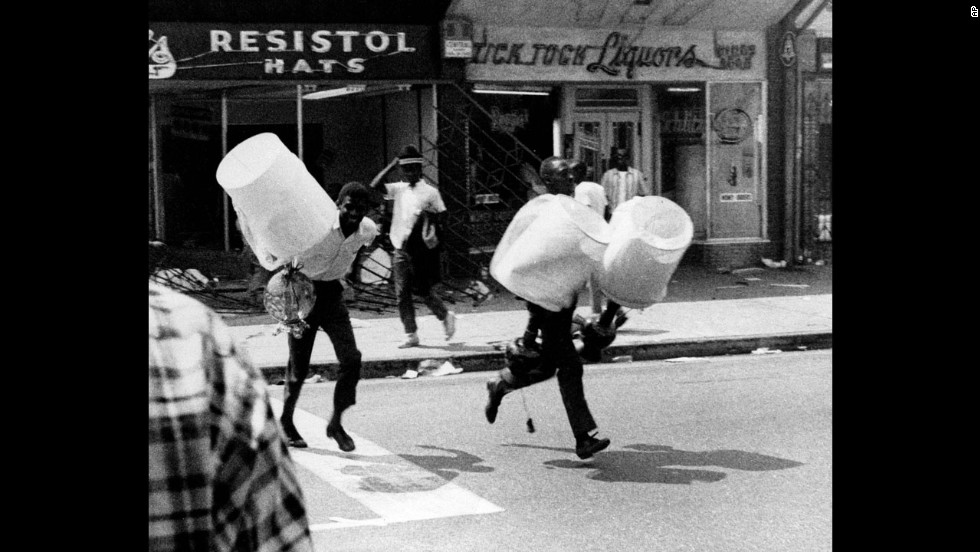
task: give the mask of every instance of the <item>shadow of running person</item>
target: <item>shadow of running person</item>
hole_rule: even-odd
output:
[[[692,467],[714,467],[747,471],[761,471],[780,470],[802,466],[802,463],[757,453],[734,450],[717,450],[700,452],[677,450],[670,446],[634,444],[622,447],[629,450],[607,450],[589,461],[563,460],[551,460],[543,463],[550,468],[581,469],[593,470],[587,477],[596,481],[642,483],[689,484],[695,481],[718,482],[728,475],[722,471],[703,469],[688,469]],[[506,446],[543,449],[568,453],[571,449],[518,444],[505,445]]]
[[[440,450],[450,453],[450,455],[400,455],[366,456],[311,447],[297,451],[290,451],[293,455],[308,454],[338,458],[343,464],[335,464],[331,467],[345,476],[357,478],[357,485],[362,491],[391,494],[432,491],[447,484],[463,472],[485,473],[494,471],[492,467],[479,465],[484,459],[460,450],[424,445],[419,445],[420,448]],[[408,464],[401,460],[408,460]]]
[[[454,456],[438,455],[419,455],[401,454],[400,457],[442,477],[448,481],[452,480],[462,472],[481,473],[488,473],[495,470],[489,466],[477,465],[483,462],[482,458],[457,449],[451,449],[427,445],[418,445],[419,448],[444,451]]]

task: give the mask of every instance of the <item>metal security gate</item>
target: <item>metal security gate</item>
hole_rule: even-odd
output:
[[[801,179],[802,201],[802,226],[801,230],[802,254],[805,261],[831,261],[832,254],[832,79],[818,77],[806,77],[803,83],[802,175]]]
[[[536,173],[542,159],[512,134],[499,127],[499,121],[459,85],[448,85],[434,107],[439,129],[435,143],[424,135],[418,136],[425,162],[424,174],[438,175],[439,186],[448,210],[442,243],[442,282],[435,290],[447,303],[470,302],[477,306],[493,295],[496,287],[488,271],[493,252],[514,214],[532,197],[544,191]],[[195,264],[181,258],[179,252],[161,243],[150,242],[150,274],[152,279],[196,296],[221,312],[260,313],[265,311],[255,285],[221,281],[212,275],[214,261]],[[383,234],[364,254],[355,272],[347,279],[351,289],[346,301],[350,309],[380,312],[398,312],[390,264],[391,243]]]

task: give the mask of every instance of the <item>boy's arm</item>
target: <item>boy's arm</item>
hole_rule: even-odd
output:
[[[398,162],[398,158],[396,157],[384,168],[378,173],[368,186],[371,189],[379,189],[379,184],[383,184],[383,180],[388,173],[393,169]]]

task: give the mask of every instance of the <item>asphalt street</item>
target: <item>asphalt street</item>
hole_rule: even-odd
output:
[[[330,410],[334,382],[307,384],[300,399],[297,423],[311,448],[290,450],[300,472],[317,550],[358,551],[527,551],[603,550],[686,551],[831,551],[831,489],[832,351],[818,351],[702,358],[683,362],[661,361],[586,365],[586,395],[601,432],[612,439],[612,446],[589,461],[578,460],[554,379],[506,397],[495,425],[483,419],[487,373],[469,373],[435,378],[362,380],[358,389],[358,403],[344,417],[345,426],[359,446],[353,453],[341,453],[322,431]],[[535,421],[536,433],[526,432],[527,411]],[[278,409],[282,388],[273,386],[274,407]]]

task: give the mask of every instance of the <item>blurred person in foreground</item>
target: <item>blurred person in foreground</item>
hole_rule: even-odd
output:
[[[235,342],[220,316],[198,301],[150,281],[149,288],[149,434],[148,445],[149,551],[221,551],[306,552],[313,550],[305,504],[288,450],[270,404],[266,383]]]

